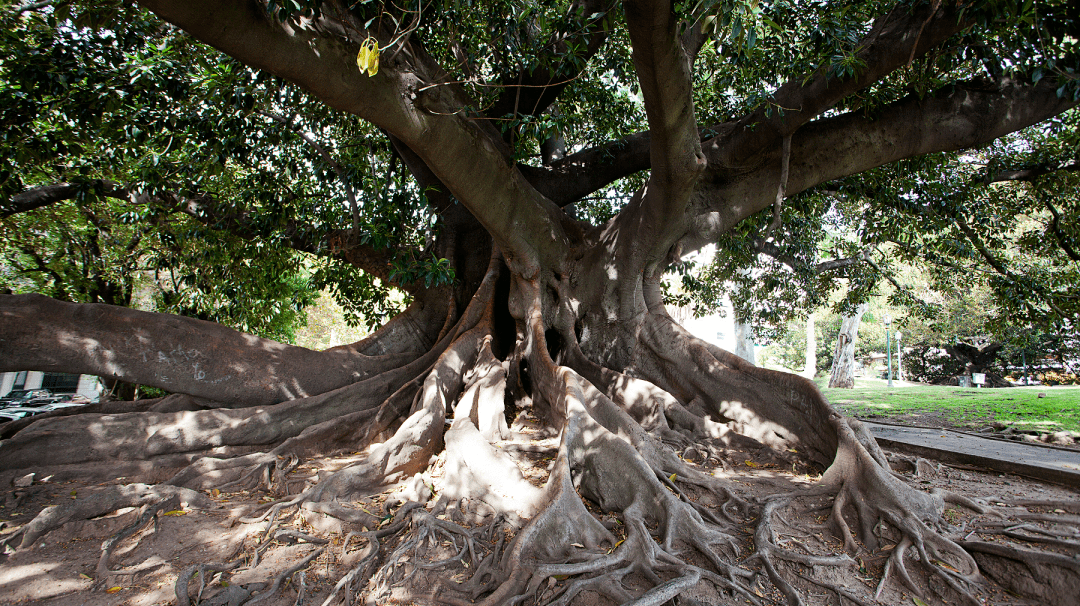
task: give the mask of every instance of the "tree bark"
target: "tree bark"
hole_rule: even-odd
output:
[[[864,303],[859,305],[853,314],[843,316],[833,356],[833,360],[828,387],[849,389],[854,388],[855,347],[858,337],[858,331],[862,316],[868,310],[868,305]]]

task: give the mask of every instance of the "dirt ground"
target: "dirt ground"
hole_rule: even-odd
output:
[[[50,533],[31,548],[8,552],[0,564],[0,604],[37,604],[45,606],[145,606],[177,603],[176,582],[182,572],[198,565],[232,563],[236,568],[225,572],[204,571],[202,575],[187,574],[189,598],[211,598],[233,586],[270,588],[279,575],[310,557],[300,570],[279,580],[279,589],[259,603],[269,605],[323,604],[336,582],[354,566],[368,546],[365,538],[348,533],[360,530],[308,511],[293,511],[277,524],[266,541],[267,523],[242,519],[265,511],[275,497],[259,490],[207,494],[215,501],[213,509],[199,510],[186,506],[162,514],[119,544],[105,564],[109,572],[98,579],[103,542],[132,524],[141,514],[132,508],[86,522],[71,522]],[[940,488],[982,500],[1029,527],[1064,530],[1074,544],[1080,538],[1080,509],[1065,511],[1047,503],[1080,503],[1080,487],[1066,488],[1014,476],[946,466],[893,455],[894,469],[924,489]],[[13,487],[11,475],[1,476],[0,539],[25,524],[46,507],[86,497],[108,485],[126,482],[122,477],[99,483],[36,475],[29,486]],[[816,473],[765,456],[736,453],[707,470],[732,481],[745,498],[788,490],[813,483]],[[859,555],[857,568],[829,578],[869,603],[920,605],[894,579],[878,602],[872,596],[888,555],[884,552]],[[1005,541],[1074,556],[1068,542],[1050,547],[1002,537],[999,519],[950,505],[945,513],[949,536],[988,541]],[[792,512],[780,540],[795,550],[839,553],[839,545],[820,524],[821,513]],[[357,453],[307,462],[290,474],[289,492],[295,494],[319,477],[356,459]],[[407,496],[398,488],[351,506],[374,515],[384,527]],[[534,485],[546,480],[551,451],[542,448],[518,452],[518,462]],[[457,546],[446,540],[431,544],[426,552],[403,550],[402,573],[410,569],[410,559],[428,561],[452,555]],[[368,586],[375,593],[382,592],[377,603],[415,603],[408,591],[419,591],[428,584],[419,575],[407,590]],[[987,605],[1037,604],[991,585],[980,595]],[[810,604],[836,604],[837,594],[809,581],[800,587]],[[705,591],[692,596],[701,604],[743,604],[744,600]],[[461,583],[472,572],[460,562],[436,572],[445,579]],[[757,592],[764,603],[784,603],[781,595],[763,580]],[[598,606],[610,602],[586,591],[572,602],[579,606]],[[745,521],[743,553],[752,553],[752,520]],[[455,509],[436,514],[470,527],[470,522]],[[400,546],[391,535],[381,547],[383,558]],[[1046,513],[1064,515],[1068,524],[1038,519]],[[557,591],[564,580],[552,577],[545,591]],[[555,442],[534,435],[531,444],[549,447]],[[437,485],[439,465],[422,481]],[[690,494],[707,505],[711,495]],[[518,426],[518,439],[527,435],[527,428]],[[437,498],[425,503],[431,511]]]

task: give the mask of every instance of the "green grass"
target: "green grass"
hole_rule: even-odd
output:
[[[824,394],[833,405],[846,414],[858,417],[876,417],[888,421],[905,422],[921,415],[936,414],[959,426],[981,428],[993,422],[999,422],[1021,429],[1052,431],[1066,430],[1080,432],[1080,387],[1025,387],[994,389],[968,389],[953,387],[916,385],[887,387],[883,381],[857,380],[855,389],[829,389],[822,387],[826,380],[818,381]],[[1046,397],[1038,399],[1038,393],[1045,393]]]

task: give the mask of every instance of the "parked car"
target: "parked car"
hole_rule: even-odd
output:
[[[0,411],[6,415],[19,415],[15,418],[21,418],[38,414],[44,411],[41,408],[21,406],[13,406],[5,408]]]
[[[49,412],[56,410],[81,407],[85,406],[88,402],[74,402],[70,401],[68,402],[58,402],[46,404],[39,408],[40,413]]]
[[[99,402],[98,398],[94,398],[81,394],[71,394],[59,403],[70,403],[83,405]]]
[[[31,390],[21,389],[10,391],[7,395],[0,399],[0,403],[7,405],[22,405],[36,399],[43,399],[52,397],[51,391],[47,389],[35,389]]]
[[[26,416],[25,413],[13,412],[9,412],[6,410],[0,410],[0,423],[17,420]]]

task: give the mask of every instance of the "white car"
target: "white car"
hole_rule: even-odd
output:
[[[7,409],[3,410],[0,410],[0,422],[4,422],[13,421],[24,417],[27,414],[23,412],[11,412]]]
[[[5,408],[0,411],[6,415],[19,415],[15,418],[22,418],[26,416],[35,415],[44,411],[44,407],[36,407],[17,406]]]
[[[49,412],[62,409],[81,407],[86,405],[86,402],[59,402],[50,404],[40,407],[40,412]]]

